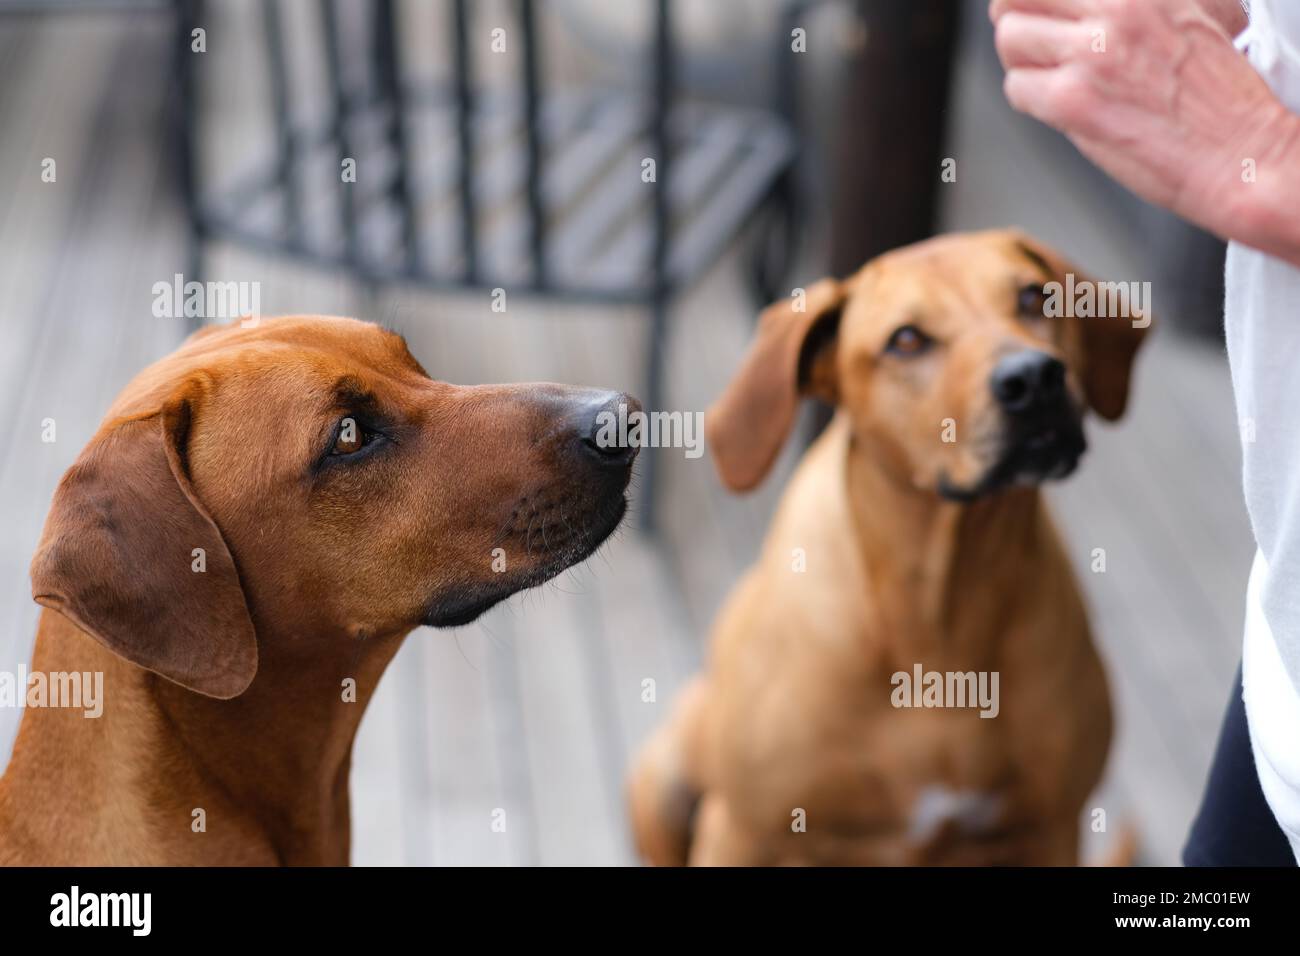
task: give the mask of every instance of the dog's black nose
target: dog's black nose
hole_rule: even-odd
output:
[[[1066,368],[1060,360],[1044,352],[1033,349],[1026,349],[1007,356],[999,361],[992,374],[990,385],[996,399],[1007,412],[1023,413],[1059,400],[1064,390]]]
[[[577,421],[577,433],[588,459],[602,466],[613,467],[627,467],[639,453],[640,439],[644,432],[642,420],[642,407],[637,399],[625,393],[609,391],[595,392],[585,404]]]

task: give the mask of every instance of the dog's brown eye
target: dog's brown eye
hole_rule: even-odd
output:
[[[1046,318],[1046,308],[1047,296],[1045,288],[1040,284],[1032,284],[1024,287],[1018,292],[1017,309],[1020,316],[1027,318]]]
[[[330,451],[330,456],[346,456],[359,451],[371,443],[378,437],[376,433],[365,428],[362,424],[352,417],[346,417],[339,422],[338,431],[334,443]]]
[[[902,355],[915,355],[925,350],[932,341],[928,336],[914,325],[904,325],[893,332],[886,346],[886,352]]]

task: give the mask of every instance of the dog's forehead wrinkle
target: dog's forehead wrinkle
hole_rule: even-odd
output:
[[[1014,241],[1014,249],[1032,264],[1045,280],[1054,277],[1055,271],[1044,255],[1029,242],[1019,238]]]
[[[374,390],[360,376],[353,372],[348,372],[337,378],[329,390],[329,395],[334,406],[359,411],[369,410],[378,404],[378,398]]]
[[[863,282],[861,291],[854,295],[845,311],[847,336],[872,342],[890,334],[901,325],[912,324],[927,330],[932,322],[942,320],[946,310],[945,301],[952,294],[941,287],[930,276],[905,270],[873,282]]]
[[[395,397],[407,394],[412,381],[409,372],[402,370],[395,374],[353,361],[341,362],[337,355],[307,350],[277,356],[269,363],[265,354],[245,355],[225,364],[219,376],[224,386],[213,395],[217,404],[229,407],[246,407],[249,412],[281,417],[291,415],[308,420],[342,410],[376,414],[393,404]],[[292,397],[292,408],[268,404],[259,383],[273,384],[269,394]]]

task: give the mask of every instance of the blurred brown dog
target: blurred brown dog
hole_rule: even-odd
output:
[[[32,671],[104,673],[103,717],[88,720],[80,709],[27,709],[0,790],[0,864],[347,864],[349,848],[349,771],[352,743],[367,702],[404,636],[418,625],[464,625],[513,592],[538,584],[588,556],[620,522],[635,448],[599,444],[600,413],[636,401],[618,393],[550,385],[460,387],[431,380],[396,335],[372,324],[341,318],[293,317],[205,330],[131,381],[58,488],[32,568],[33,596],[43,605]]]
[[[1085,406],[1113,421],[1125,410],[1131,365],[1148,321],[1051,315],[1052,283],[1083,285],[1056,254],[1017,232],[988,232],[939,238],[879,257],[846,281],[824,280],[807,290],[806,302],[786,301],[766,310],[747,358],[708,418],[708,437],[722,479],[734,490],[759,483],[780,451],[802,395],[815,395],[839,407],[834,421],[804,457],[783,496],[758,562],[735,589],[715,624],[710,662],[639,757],[629,785],[633,826],[641,854],[654,864],[1075,864],[1083,803],[1100,778],[1112,730],[1107,686],[1071,569],[1035,485],[1072,472],[1085,446],[1080,420]]]

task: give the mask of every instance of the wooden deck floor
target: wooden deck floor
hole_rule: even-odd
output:
[[[628,529],[596,559],[457,632],[416,631],[390,668],[361,730],[353,771],[355,862],[379,864],[614,864],[631,862],[620,782],[629,754],[664,713],[675,689],[698,664],[708,623],[726,589],[755,552],[781,479],[743,501],[721,494],[708,462],[661,451],[666,536],[656,543]],[[159,139],[165,37],[146,20],[68,17],[0,19],[0,382],[0,444],[0,669],[15,670],[28,659],[36,616],[25,574],[54,485],[96,426],[113,395],[138,369],[180,341],[178,323],[150,317],[151,285],[183,269],[182,220],[168,171],[170,144]],[[1120,733],[1099,805],[1138,824],[1147,861],[1173,863],[1199,792],[1238,651],[1242,596],[1252,546],[1240,499],[1233,415],[1225,362],[1219,350],[1163,333],[1144,356],[1132,416],[1118,428],[1092,428],[1092,448],[1081,474],[1051,493],[1088,596],[1118,703]],[[435,297],[399,290],[369,299],[347,281],[222,248],[213,259],[212,274],[261,281],[263,310],[338,312],[382,319],[406,332],[414,352],[436,376],[462,382],[544,379],[624,386],[639,381],[645,325],[638,313],[512,301],[507,315],[492,314],[486,296]],[[1028,134],[972,83],[964,86],[954,133],[963,171],[946,208],[951,227],[1020,222],[1116,276],[1138,275],[1141,259],[1087,203],[1041,169],[1011,169],[991,159]],[[716,394],[749,335],[749,308],[730,257],[678,303],[670,352],[670,407],[701,410]],[[5,760],[20,712],[0,710],[0,766]],[[1108,572],[1091,574],[1087,558],[1094,546],[1108,549]],[[58,182],[40,182],[42,158],[57,158]],[[57,443],[39,440],[44,418],[57,420]],[[641,702],[646,677],[657,683],[657,703]],[[490,826],[498,808],[507,814],[504,834]]]

